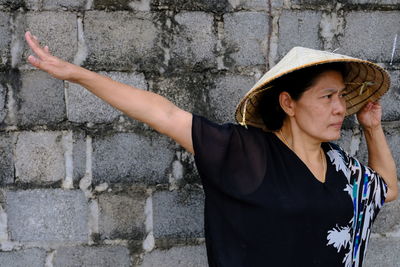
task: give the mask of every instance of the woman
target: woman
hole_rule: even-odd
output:
[[[38,57],[29,56],[28,61],[34,66],[47,72],[57,78],[80,84],[96,95],[133,118],[146,123],[159,132],[172,138],[194,155],[206,194],[205,211],[205,227],[207,251],[210,266],[361,266],[363,261],[372,223],[383,203],[396,199],[398,194],[395,164],[385,139],[380,121],[381,117],[381,108],[378,102],[370,102],[361,108],[367,101],[374,101],[388,89],[389,82],[387,73],[378,66],[368,62],[330,53],[302,48],[294,48],[255,85],[239,104],[235,117],[241,125],[228,124],[219,125],[180,109],[161,96],[122,84],[80,67],[63,61],[51,55],[47,47],[42,48],[35,37],[27,31],[26,40]],[[369,152],[369,167],[365,167],[329,141],[338,139],[344,116],[357,112],[357,117],[364,130]]]

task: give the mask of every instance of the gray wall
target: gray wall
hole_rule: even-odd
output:
[[[0,251],[0,266],[206,266],[203,226],[203,195],[192,157],[176,144],[145,126],[128,118],[91,95],[77,85],[53,79],[46,74],[31,68],[24,60],[29,53],[23,39],[24,30],[29,29],[58,56],[121,81],[165,96],[181,107],[220,122],[232,121],[234,108],[239,99],[268,68],[273,65],[292,47],[298,45],[338,52],[375,61],[388,69],[393,81],[391,91],[382,99],[384,127],[398,166],[400,165],[400,0],[343,0],[336,4],[332,1],[222,0],[113,0],[0,0]],[[400,266],[400,201],[386,204],[378,217],[371,240],[366,266]],[[365,142],[354,118],[348,118],[343,133],[342,146],[365,162],[367,158]],[[399,34],[395,52],[392,54],[395,35]]]

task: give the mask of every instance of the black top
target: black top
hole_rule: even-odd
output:
[[[205,193],[205,231],[208,259],[210,267],[305,266],[361,266],[365,245],[361,246],[360,241],[368,240],[370,226],[384,200],[385,187],[380,179],[376,190],[382,190],[381,197],[372,196],[378,203],[369,203],[378,207],[373,207],[371,219],[362,225],[354,224],[355,206],[352,195],[358,192],[354,192],[349,173],[337,162],[341,155],[335,152],[332,144],[323,142],[322,147],[327,158],[326,182],[318,181],[300,158],[273,134],[253,127],[246,128],[233,124],[217,125],[201,117],[193,115],[192,134],[196,164],[202,181]],[[360,233],[353,230],[358,226],[367,230],[361,229],[365,236],[363,240],[354,241]],[[357,248],[353,247],[358,242]]]

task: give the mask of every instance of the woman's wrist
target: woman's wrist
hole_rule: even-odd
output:
[[[371,126],[367,126],[361,125],[363,130],[366,135],[370,135],[373,136],[377,133],[383,132],[382,124],[378,124],[378,125]]]
[[[68,64],[67,66],[69,74],[67,80],[73,83],[82,84],[85,79],[86,76],[92,72],[90,71],[77,65],[72,64],[70,63],[66,63]]]

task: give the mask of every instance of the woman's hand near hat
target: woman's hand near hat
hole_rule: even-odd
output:
[[[37,39],[29,31],[25,35],[27,43],[37,56],[30,55],[28,58],[29,63],[58,79],[70,81],[81,85],[100,98],[129,116],[134,119],[144,122],[157,131],[170,137],[190,152],[193,153],[193,148],[191,135],[192,119],[192,114],[179,108],[165,98],[157,94],[120,83],[109,78],[88,70],[79,66],[69,63],[50,54],[48,46],[42,47]]]
[[[378,101],[376,102],[368,102],[357,114],[357,118],[361,126],[366,129],[373,129],[381,126],[382,107],[381,106],[379,102]]]
[[[398,194],[397,177],[395,162],[393,158],[385,137],[381,123],[382,109],[380,103],[378,102],[368,102],[357,114],[357,118],[364,131],[368,149],[368,165],[382,176],[388,187],[388,191],[386,199],[386,203],[396,199]]]

